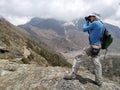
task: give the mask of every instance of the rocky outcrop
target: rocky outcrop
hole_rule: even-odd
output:
[[[30,56],[30,52],[27,48],[27,46],[24,46],[24,51],[23,55],[25,58],[29,58],[27,57]]]
[[[9,60],[0,60],[0,90],[120,90],[120,88],[119,84],[116,83],[108,80],[106,79],[104,79],[104,82],[102,87],[97,86],[94,82],[94,75],[90,74],[89,71],[83,70],[79,71],[79,75],[74,79],[70,80],[65,80],[63,79],[63,75],[69,72],[69,68],[55,67],[40,67],[34,64],[29,65],[25,64],[20,64],[8,61]]]

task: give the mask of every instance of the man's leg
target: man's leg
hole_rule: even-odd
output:
[[[95,72],[95,79],[96,83],[100,86],[102,85],[102,68],[99,58],[99,56],[94,57],[92,59],[94,64]]]
[[[64,76],[64,79],[70,79],[75,78],[75,77],[77,73],[79,68],[82,61],[81,59],[80,59],[82,55],[79,55],[75,57],[73,67],[72,65],[72,70],[70,74]]]
[[[87,56],[86,55],[90,56],[91,55],[90,50],[91,52],[91,47],[86,47],[88,48],[84,48],[83,50],[79,55],[75,57],[73,67],[72,65],[72,70],[70,74],[64,76],[64,79],[71,79],[75,77],[79,68],[81,63],[82,63],[83,59],[82,61],[83,57]]]

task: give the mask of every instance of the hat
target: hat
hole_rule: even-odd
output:
[[[88,17],[93,16],[97,18],[98,19],[100,19],[101,15],[100,17],[100,14],[96,13],[91,13],[91,15],[90,13]]]

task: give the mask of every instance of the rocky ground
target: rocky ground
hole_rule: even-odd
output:
[[[66,73],[70,72],[70,70],[69,68],[55,67],[40,67],[34,64],[20,64],[13,62],[11,62],[7,60],[0,60],[0,90],[120,90],[120,85],[114,82],[110,81],[109,80],[104,78],[104,82],[102,87],[97,86],[94,82],[94,75],[92,74],[88,71],[83,68],[79,71],[79,75],[74,79],[70,80],[64,80],[63,77]]]

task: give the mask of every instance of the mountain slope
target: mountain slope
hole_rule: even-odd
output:
[[[11,58],[16,56],[17,53],[19,55],[22,56],[23,48],[21,47],[26,45],[25,41],[26,43],[26,41],[23,36],[18,33],[20,32],[17,32],[15,27],[13,27],[13,25],[8,22],[4,19],[2,19],[4,18],[0,19],[0,33],[1,31],[0,36],[0,43],[1,41],[0,46],[2,47],[9,50],[10,54],[9,56],[9,54],[6,56],[10,57],[11,55]]]
[[[65,28],[62,27],[63,21],[61,21],[54,19],[45,19],[37,18],[38,17],[31,19],[31,21],[26,24],[29,24],[33,26],[35,26],[44,30],[51,29],[57,32],[58,34],[63,35],[64,35],[64,31],[62,30]]]
[[[4,51],[6,50],[7,51],[6,53],[2,53],[1,51],[0,55],[0,59],[9,59],[14,60],[18,59],[20,60],[16,62],[30,63],[34,63],[44,66],[52,65],[53,66],[71,66],[70,64],[66,62],[65,58],[60,54],[56,52],[51,48],[50,50],[50,47],[49,47],[45,44],[41,42],[35,38],[32,37],[29,33],[22,29],[11,24],[3,18],[1,18],[0,21],[0,44],[1,48],[0,49]]]

